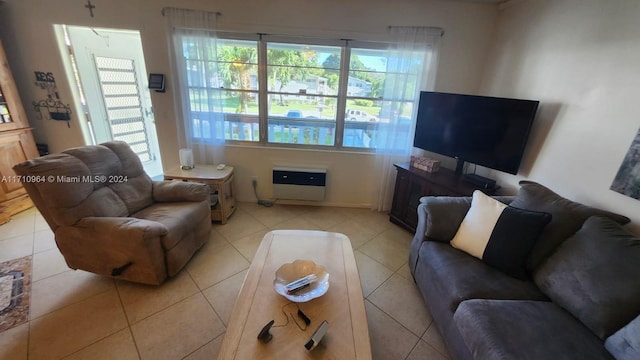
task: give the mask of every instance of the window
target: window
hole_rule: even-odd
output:
[[[193,123],[192,130],[194,139],[208,139],[219,134],[227,140],[258,141],[259,137],[258,114],[258,102],[259,90],[257,77],[258,71],[258,41],[226,39],[220,39],[202,44],[202,39],[195,41],[189,37],[182,37],[182,46],[185,62],[190,111]],[[213,119],[222,114],[224,118],[224,129],[212,129],[216,123]]]
[[[402,74],[405,90],[400,98],[387,99],[384,95],[385,83],[390,76],[397,80],[398,74],[388,73],[388,52],[382,43],[349,43],[345,41],[322,41],[307,39],[263,36],[258,38],[222,33],[218,38],[209,42],[195,41],[184,35],[181,39],[187,81],[193,141],[206,141],[213,137],[233,141],[327,148],[375,149],[379,132],[392,123],[396,131],[406,131],[410,137],[411,118],[418,91],[417,83],[423,63],[416,63]],[[214,129],[216,123],[224,129]],[[225,120],[216,122],[221,117]]]

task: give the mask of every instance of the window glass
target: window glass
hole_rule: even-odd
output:
[[[259,141],[259,116],[258,95],[259,91],[258,72],[258,45],[257,41],[227,39],[218,39],[214,42],[210,42],[205,39],[184,37],[182,42],[186,68],[189,91],[190,112],[192,116],[192,131],[194,138],[207,140],[217,136],[228,140]],[[224,123],[223,128],[216,129],[214,124]],[[220,116],[224,117],[224,122],[215,122]]]
[[[182,45],[192,122],[191,132],[194,139],[216,139],[335,148],[372,149],[383,143],[390,130],[411,142],[412,120],[426,51],[401,59],[393,59],[383,44],[357,42],[356,47],[348,48],[346,41],[341,45],[321,45],[310,43],[290,43],[284,38],[271,38],[277,41],[251,40],[246,36],[236,34],[227,38],[221,33],[216,40],[183,36]],[[385,94],[385,88],[393,88],[393,98]],[[350,64],[347,69],[341,68],[343,62]],[[403,69],[389,73],[388,68]]]
[[[268,141],[275,143],[304,144],[308,145],[331,146],[335,145],[336,111],[340,73],[341,47],[329,46],[277,43],[267,43],[268,113]]]

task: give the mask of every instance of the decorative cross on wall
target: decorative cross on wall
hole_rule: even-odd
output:
[[[87,0],[87,5],[85,5],[85,8],[88,8],[90,12],[91,17],[94,17],[93,10],[95,7],[96,6],[91,3],[91,0]]]

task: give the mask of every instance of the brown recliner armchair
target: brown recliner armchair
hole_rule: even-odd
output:
[[[80,147],[34,159],[13,166],[15,174],[22,175],[23,184],[32,200],[54,233],[56,242],[69,267],[121,279],[148,284],[161,284],[165,279],[178,273],[209,237],[211,227],[209,187],[204,184],[168,181],[154,181],[144,172],[140,159],[125,142],[115,141],[93,146]]]

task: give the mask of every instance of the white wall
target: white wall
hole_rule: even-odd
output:
[[[488,174],[504,186],[515,190],[520,179],[527,178],[546,185],[562,195],[581,202],[615,211],[633,219],[632,229],[640,231],[640,202],[610,190],[611,183],[640,125],[640,72],[638,67],[640,63],[640,1],[565,0],[525,0],[501,11],[494,43],[487,62],[481,93],[488,95],[537,99],[542,102],[520,175],[515,176],[493,171]]]
[[[84,1],[70,0],[13,0],[5,3],[0,9],[0,31],[20,93],[38,142],[48,143],[52,152],[84,144],[79,118],[74,112],[70,130],[65,123],[36,119],[30,102],[43,97],[42,91],[34,85],[34,71],[52,71],[56,77],[62,101],[73,104],[70,86],[64,77],[62,62],[53,31],[53,24],[60,24],[140,30],[148,72],[169,74],[169,61],[164,20],[160,12],[163,7],[170,6],[221,12],[220,27],[226,30],[290,34],[371,40],[386,39],[389,25],[438,26],[445,30],[441,48],[441,58],[437,84],[438,90],[449,91],[475,92],[480,85],[482,68],[498,11],[494,5],[430,0],[354,0],[346,1],[336,0],[314,1],[308,0],[240,1],[221,0],[215,2],[203,0],[129,0],[93,1],[95,17],[90,17]],[[270,167],[272,163],[289,161],[298,164],[325,164],[329,167],[330,185],[326,203],[350,206],[368,206],[373,188],[373,157],[369,154],[351,154],[311,151],[237,147],[227,148],[227,163],[234,165],[238,171],[236,182],[239,200],[253,201],[250,176],[257,176],[265,198],[271,195]],[[178,144],[172,91],[161,94],[153,93],[152,97],[164,168],[178,166]]]

